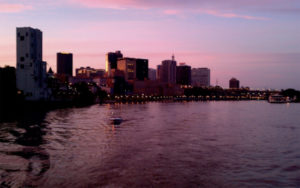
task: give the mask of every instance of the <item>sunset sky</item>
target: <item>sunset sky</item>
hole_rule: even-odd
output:
[[[73,52],[73,67],[88,66],[96,68],[105,68],[105,53],[112,51],[121,50],[125,57],[149,58],[149,67],[155,68],[162,60],[169,59],[174,52],[177,62],[184,62],[194,67],[207,67],[211,69],[211,84],[216,85],[216,79],[221,87],[228,87],[228,80],[232,77],[238,78],[243,86],[248,86],[252,88],[295,88],[300,89],[300,0],[179,0],[0,0],[0,66],[8,65],[15,66],[16,42],[16,27],[28,26],[40,29],[43,33],[43,59],[56,71],[56,52]]]

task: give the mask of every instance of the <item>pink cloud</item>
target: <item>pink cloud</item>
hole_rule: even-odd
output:
[[[175,0],[171,3],[168,1],[162,1],[154,0],[150,1],[140,0],[113,0],[115,1],[107,0],[69,0],[69,2],[75,5],[83,6],[89,8],[97,8],[120,9],[128,9],[132,8],[139,9],[162,8],[164,9],[162,12],[167,15],[178,15],[182,13],[194,12],[202,14],[206,14],[218,17],[227,18],[237,18],[249,20],[268,20],[268,18],[262,17],[253,16],[241,14],[233,13],[232,10],[247,10],[247,7],[253,7],[260,5],[264,6],[270,1],[266,0],[252,2],[246,0],[241,3],[240,1],[232,0],[228,2],[224,3],[216,0],[213,0],[208,3],[202,0],[190,0],[186,3],[183,3],[183,1]],[[210,9],[211,5],[215,7],[214,9]],[[218,11],[220,10],[224,10],[228,12]],[[199,9],[200,6],[203,9]]]
[[[177,15],[181,13],[179,10],[171,9],[166,9],[168,10],[164,10],[163,13],[167,15]]]
[[[109,0],[69,0],[70,3],[77,4],[90,8],[100,8],[119,9],[136,8],[140,8],[144,9],[148,8],[147,3],[146,4],[140,1],[134,0],[117,0],[113,1]]]
[[[262,17],[258,17],[254,16],[244,15],[233,13],[224,13],[214,10],[200,10],[197,12],[204,14],[206,14],[218,17],[229,18],[238,18],[250,20],[269,20],[268,18]]]
[[[32,9],[32,6],[25,5],[21,4],[14,4],[4,3],[0,3],[0,13],[14,13],[21,12],[23,11]]]

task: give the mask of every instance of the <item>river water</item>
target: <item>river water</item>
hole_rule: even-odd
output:
[[[241,101],[239,102],[202,102],[168,103],[123,104],[103,105],[96,105],[84,108],[59,109],[45,113],[41,112],[28,112],[16,121],[0,123],[0,187],[129,187],[300,187],[300,104],[272,104],[262,101]],[[119,125],[113,125],[110,121],[110,117],[120,117],[125,120]]]

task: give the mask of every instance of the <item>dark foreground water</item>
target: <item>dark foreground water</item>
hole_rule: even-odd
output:
[[[141,104],[97,105],[85,108],[63,109],[53,111],[46,113],[39,112],[26,114],[17,121],[8,123],[0,123],[0,187],[129,187],[300,187],[300,104],[270,104],[266,102],[249,101],[251,102],[200,102],[178,103],[153,103]],[[110,117],[121,117],[125,120],[121,125],[115,126],[110,123]]]

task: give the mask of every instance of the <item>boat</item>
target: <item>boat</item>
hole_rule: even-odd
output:
[[[282,96],[284,95],[277,94],[273,94],[275,95],[270,95],[268,99],[268,102],[271,103],[287,103],[291,102],[291,101],[289,97]]]
[[[122,123],[123,119],[121,118],[110,118],[111,123],[115,125],[118,125]]]

